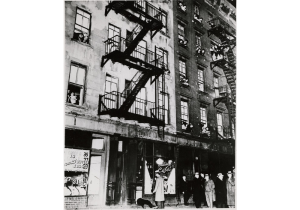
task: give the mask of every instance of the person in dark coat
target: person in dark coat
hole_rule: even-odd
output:
[[[204,173],[201,172],[200,175],[200,177],[203,189],[201,193],[201,199],[204,204],[202,205],[204,206],[208,206],[206,200],[205,192],[204,188],[205,184]]]
[[[181,180],[180,183],[180,193],[182,193],[184,198],[184,205],[188,205],[188,201],[190,197],[190,183],[186,180],[186,176],[184,175],[183,175]]]
[[[202,186],[202,181],[199,177],[199,172],[196,172],[195,175],[195,177],[192,184],[193,197],[195,204],[196,208],[200,208],[201,206],[202,198],[202,194],[204,191],[203,184]]]
[[[224,179],[223,181],[223,177],[224,177],[222,173],[218,173],[215,181],[215,185],[216,201],[216,207],[219,208],[226,208],[227,206],[227,196],[226,183]]]

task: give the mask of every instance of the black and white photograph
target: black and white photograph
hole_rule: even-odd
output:
[[[65,130],[64,167],[64,209],[145,208],[167,209],[186,208],[235,208],[235,189],[236,169],[235,165],[236,115],[236,0],[205,0],[183,1],[159,0],[153,1],[142,0],[138,1],[65,1],[65,58],[64,62]]]

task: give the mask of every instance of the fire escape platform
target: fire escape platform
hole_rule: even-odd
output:
[[[118,50],[116,50],[102,57],[101,67],[103,67],[108,60],[110,60],[113,62],[118,62],[127,66],[130,68],[136,69],[140,71],[150,73],[154,76],[156,75],[160,75],[164,73],[164,71],[163,69],[149,63],[138,58],[134,57],[130,55],[126,55],[125,53]]]
[[[101,115],[109,115],[112,117],[116,117],[123,118],[126,120],[132,120],[137,121],[140,123],[148,123],[152,126],[163,126],[165,125],[163,120],[161,120],[151,117],[141,115],[129,112],[125,112],[120,110],[121,109],[108,109],[110,110],[102,111],[98,114]]]
[[[150,4],[148,2],[148,7],[151,5],[150,8],[157,12],[157,17],[154,17],[148,14],[147,13],[145,8],[138,4],[133,1],[113,1],[106,6],[105,16],[106,15],[107,15],[110,10],[114,10],[117,14],[121,14],[129,20],[133,22],[137,23],[143,26],[145,26],[147,23],[152,21],[151,28],[152,32],[154,30],[159,30],[163,27],[162,22],[158,19],[156,18],[159,18],[160,12],[157,8]],[[136,15],[135,15],[131,12],[138,14]],[[133,12],[127,11],[129,10]]]

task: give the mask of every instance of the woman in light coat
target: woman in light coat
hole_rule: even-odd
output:
[[[210,179],[208,174],[205,174],[205,181],[204,186],[205,190],[205,194],[208,207],[209,208],[213,208],[213,203],[215,200],[215,185],[213,181],[213,180]]]
[[[163,209],[164,207],[165,196],[164,195],[164,178],[158,173],[155,174],[157,178],[156,177],[156,182],[155,187],[153,191],[154,194],[155,192],[155,200],[157,203],[158,209]]]
[[[227,176],[228,174],[228,179],[226,180],[227,196],[227,204],[229,208],[235,208],[235,180],[232,176],[232,175],[231,171],[228,171]]]

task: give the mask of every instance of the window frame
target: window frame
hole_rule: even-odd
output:
[[[85,101],[86,91],[86,86],[87,70],[87,66],[81,64],[76,62],[71,61],[70,66],[70,70],[68,79],[67,94],[66,103],[74,105],[81,106],[83,105]],[[68,93],[70,83],[71,83],[71,85],[81,88],[83,93],[82,94],[82,102],[80,105],[80,101],[79,99],[78,104],[73,103],[69,102],[69,99],[70,95]],[[76,76],[76,80],[77,80],[78,72],[78,68],[80,68],[84,70],[84,74],[83,83],[82,85],[76,83],[70,82],[70,79],[71,74],[72,70],[72,66],[76,66],[77,68]]]
[[[202,124],[203,122],[205,126],[206,124],[206,128],[208,126],[207,113],[208,109],[207,111],[207,107],[201,106],[200,107],[200,121]],[[203,119],[203,111],[205,114],[205,119]]]
[[[187,72],[186,65],[186,61],[182,59],[179,59],[179,68],[180,80],[184,78],[185,79],[187,79]],[[184,67],[183,69],[183,65],[180,64],[184,64]],[[185,69],[184,70],[184,71],[181,70]]]
[[[161,9],[161,21],[163,24],[163,28],[159,31],[163,34],[168,35],[168,13],[165,11]],[[163,17],[164,15],[166,20],[165,21],[165,26],[163,22],[163,21]],[[165,28],[165,32],[164,30]]]
[[[88,31],[88,37],[89,37],[87,42],[86,44],[90,45],[91,28],[91,22],[92,24],[91,18],[92,20],[92,14],[89,12],[77,6],[76,9],[75,20],[74,24],[73,37],[72,39],[77,41],[77,40],[74,35],[75,35],[75,30],[81,31],[83,34],[83,31],[77,28],[76,27],[77,24],[79,27],[82,27]],[[89,27],[88,29],[82,25],[80,25],[77,23],[77,15],[79,15],[83,17],[85,17],[83,13],[83,15],[78,13],[78,10],[80,10],[84,13],[86,13],[90,16],[89,19]]]
[[[187,99],[181,98],[180,102],[181,104],[180,103],[181,110],[180,108],[181,112],[181,121],[182,127],[181,125],[182,130],[185,130],[186,128],[189,123],[189,101]],[[183,122],[185,121],[187,124],[185,127],[183,123]],[[186,116],[187,119],[183,119],[183,116]],[[186,110],[186,112],[183,112],[183,110]],[[182,103],[186,103],[186,107],[185,105],[184,107],[185,104]]]
[[[215,75],[213,77],[213,82],[214,88],[215,92],[214,90],[215,94],[215,98],[216,98],[220,97],[219,88],[220,87],[219,84],[219,77]],[[216,84],[216,80],[217,82],[217,87]]]
[[[205,88],[204,75],[204,69],[198,68],[197,74],[198,72],[197,77],[198,75],[197,80],[198,86],[198,90],[202,92],[205,92]],[[201,78],[199,76],[199,72],[201,71],[202,73],[202,81]],[[200,87],[202,86],[202,91]]]
[[[200,15],[200,6],[198,4],[194,4],[194,15],[197,15],[199,19]],[[196,9],[196,8],[198,8],[198,15]]]
[[[185,25],[181,23],[178,23],[178,27],[177,25],[178,31],[178,38],[182,40],[185,40]],[[182,29],[179,28],[182,27]]]
[[[223,113],[218,111],[217,114],[217,130],[218,134],[222,135],[223,136],[224,135],[223,128]],[[220,121],[218,120],[221,119],[221,124],[219,124]],[[220,117],[221,118],[218,117],[219,115]],[[220,129],[218,128],[221,127]],[[222,132],[219,132],[220,131]]]

